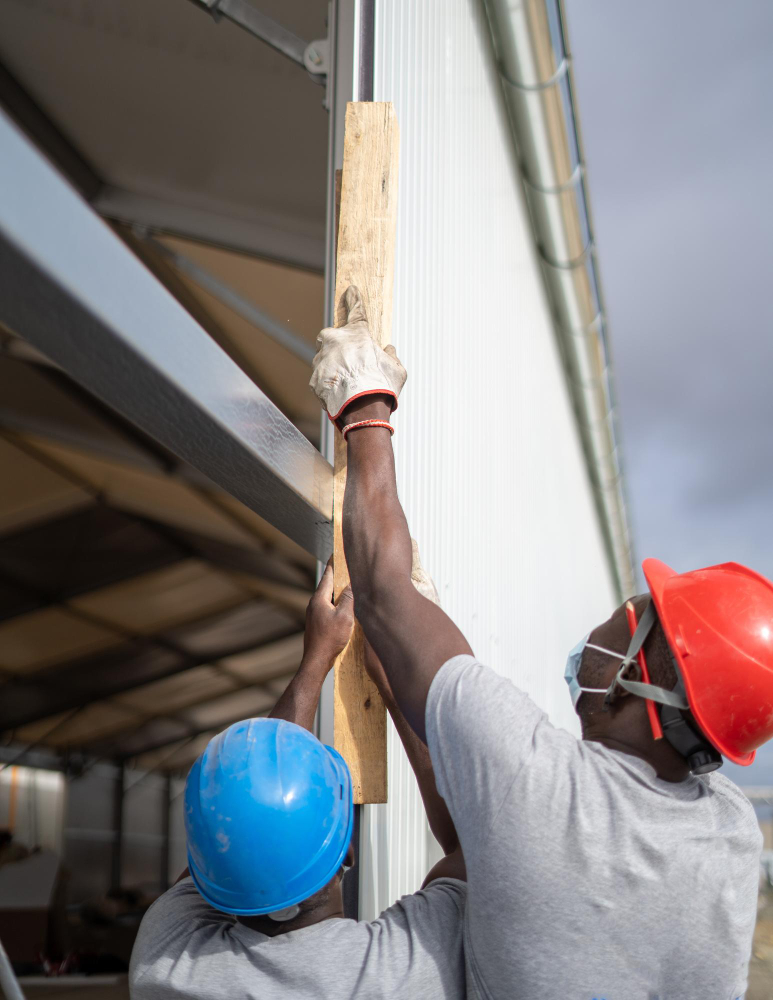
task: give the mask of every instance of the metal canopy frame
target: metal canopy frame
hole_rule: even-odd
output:
[[[3,703],[0,707],[0,729],[10,731],[43,719],[99,702],[201,666],[214,665],[235,656],[269,649],[280,641],[302,634],[296,623],[276,627],[262,637],[251,637],[240,642],[195,655],[169,642],[165,634],[138,637],[106,652],[70,660],[60,669],[48,669],[29,675],[17,675],[5,687]]]
[[[0,548],[0,588],[6,585],[9,594],[0,593],[0,623],[46,608],[62,605],[78,597],[193,559],[205,562],[213,569],[245,575],[256,581],[279,585],[295,591],[304,598],[313,585],[312,578],[301,569],[279,559],[273,552],[243,547],[212,539],[189,530],[162,524],[149,517],[123,512],[101,501],[3,536]],[[76,551],[83,562],[79,572],[73,572],[73,556]],[[101,549],[106,540],[119,535],[118,541]],[[81,539],[78,550],[73,547],[72,539]],[[281,606],[281,599],[267,599]]]
[[[332,549],[332,467],[298,430],[217,345],[44,158],[4,113],[0,115],[0,188],[15,194],[0,206],[0,322],[42,351],[88,390],[318,558],[325,560]]]
[[[279,228],[276,218],[251,217],[245,220],[213,209],[173,203],[164,198],[140,194],[106,183],[73,142],[47,115],[4,65],[0,62],[0,105],[100,215],[149,231],[157,231],[195,240],[316,272],[322,272],[325,265],[325,232],[315,224],[293,223],[291,227]]]
[[[195,5],[209,12],[216,21],[225,17],[278,52],[305,69],[314,77],[319,76],[322,83],[327,70],[328,54],[328,39],[317,39],[308,44],[292,32],[260,11],[246,0],[191,0]]]
[[[314,348],[286,324],[244,297],[219,278],[209,272],[190,258],[168,247],[150,235],[142,234],[142,237],[153,250],[173,265],[177,271],[188,276],[200,286],[251,324],[260,329],[291,353],[310,366],[316,352]]]

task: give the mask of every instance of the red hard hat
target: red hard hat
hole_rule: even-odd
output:
[[[643,569],[662,627],[682,675],[690,708],[703,733],[722,754],[736,764],[748,765],[753,762],[756,749],[773,736],[773,583],[740,564],[728,563],[679,574],[657,559],[643,561]]]

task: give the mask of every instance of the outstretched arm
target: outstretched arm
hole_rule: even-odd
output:
[[[337,656],[348,642],[354,623],[352,592],[349,587],[340,594],[338,605],[333,604],[333,568],[330,560],[307,607],[303,655],[299,668],[275,706],[269,717],[292,722],[308,730],[312,730],[323,683]],[[191,874],[187,866],[175,881],[174,885]]]
[[[393,452],[389,430],[379,426],[353,430],[348,436],[348,464],[343,516],[344,545],[359,621],[383,664],[399,706],[419,738],[425,742],[425,704],[432,680],[442,665],[454,655],[472,652],[462,633],[442,609],[417,592],[411,581],[412,550],[407,523],[397,493]],[[386,400],[366,397],[355,402],[345,414],[346,423],[364,419],[389,419],[390,407]]]
[[[397,493],[390,429],[380,425],[349,430],[347,481],[343,513],[344,546],[359,621],[384,666],[400,708],[416,733],[424,740],[426,699],[432,680],[441,666],[453,655],[472,652],[462,633],[441,609],[417,593],[411,583],[411,545],[407,524]],[[353,285],[346,291],[347,324],[341,328],[325,328],[318,337],[318,352],[314,359],[311,387],[341,428],[367,419],[388,422],[406,374],[391,347],[383,351],[371,338],[360,293]]]
[[[309,603],[306,614],[306,627],[304,637],[304,653],[298,670],[270,714],[271,718],[283,719],[312,730],[323,683],[337,656],[345,646],[350,636],[354,621],[352,591],[348,588],[340,595],[338,605],[333,604],[333,574],[332,563],[328,563],[317,588]]]

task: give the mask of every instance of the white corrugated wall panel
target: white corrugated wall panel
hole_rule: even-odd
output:
[[[477,656],[529,692],[557,724],[577,729],[562,675],[567,651],[586,631],[609,614],[615,603],[614,588],[547,306],[482,7],[473,0],[379,0],[376,9],[375,99],[394,101],[401,130],[400,187],[393,340],[410,376],[394,421],[399,491],[425,564],[436,581],[444,607],[464,631]],[[429,863],[426,826],[412,775],[392,731],[389,744],[389,804],[365,808],[360,913],[367,918],[419,884]]]

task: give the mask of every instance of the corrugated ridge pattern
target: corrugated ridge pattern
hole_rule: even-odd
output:
[[[400,494],[425,564],[435,579],[444,607],[464,631],[477,655],[530,693],[556,723],[574,729],[576,723],[562,677],[567,650],[614,607],[614,592],[579,439],[550,319],[482,7],[468,0],[381,0],[376,11],[375,100],[394,100],[401,129],[400,191],[393,341],[410,375],[394,424]],[[390,735],[389,804],[365,807],[360,916],[371,917],[403,893],[415,891],[428,868],[430,843],[416,785],[393,731]]]

